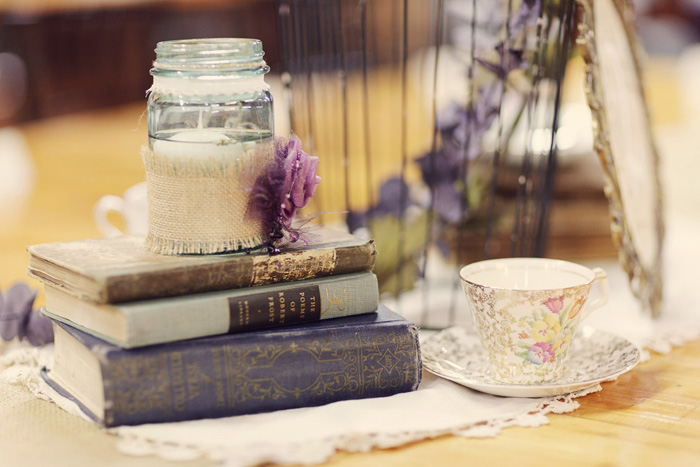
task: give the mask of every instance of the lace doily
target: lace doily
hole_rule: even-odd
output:
[[[116,427],[105,431],[120,437],[118,447],[123,453],[136,456],[155,455],[171,460],[188,460],[204,456],[229,466],[246,466],[264,463],[296,463],[311,464],[323,462],[337,451],[362,452],[377,448],[390,448],[411,442],[450,434],[473,437],[495,436],[504,428],[511,426],[533,427],[548,423],[546,414],[571,412],[580,406],[575,398],[602,390],[599,385],[568,395],[538,399],[516,398],[500,398],[468,390],[458,385],[426,373],[418,391],[396,395],[388,398],[338,402],[325,406],[219,419],[195,420],[186,422]],[[53,401],[63,409],[78,416],[85,417],[77,406],[51,389],[39,375],[40,368],[50,363],[53,347],[39,348],[21,348],[7,352],[0,360],[0,364],[7,367],[0,375],[4,381],[25,386],[39,398]]]

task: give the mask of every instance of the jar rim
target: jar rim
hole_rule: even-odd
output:
[[[255,75],[267,73],[269,68],[263,59],[264,53],[260,39],[244,38],[203,38],[201,39],[184,39],[158,42],[155,49],[156,57],[151,70],[151,75],[174,75],[193,76],[216,74],[226,75],[235,74]]]

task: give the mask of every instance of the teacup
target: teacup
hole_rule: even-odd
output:
[[[145,236],[148,231],[148,216],[147,187],[145,181],[127,189],[122,197],[111,195],[104,195],[96,204],[93,211],[95,221],[98,228],[106,237],[113,237],[127,234],[132,235]],[[112,224],[108,218],[108,214],[115,212],[124,217],[125,228],[124,232]]]
[[[562,377],[567,351],[578,326],[590,312],[606,303],[608,296],[607,274],[600,268],[591,269],[578,264],[562,260],[539,258],[507,258],[482,261],[467,265],[460,270],[460,278],[469,303],[476,329],[488,359],[491,377],[496,381],[513,384],[539,384],[554,381]],[[586,305],[593,283],[598,283],[598,296]]]

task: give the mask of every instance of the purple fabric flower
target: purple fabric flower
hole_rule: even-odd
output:
[[[537,342],[528,349],[528,358],[531,363],[538,365],[543,365],[541,364],[554,360],[555,354],[551,344],[544,342]]]
[[[42,345],[53,341],[53,332],[50,319],[40,314],[31,308],[38,292],[29,288],[26,284],[20,283],[9,288],[4,295],[0,294],[0,336],[5,340],[9,341],[16,337],[21,340],[27,339],[34,346]]]
[[[263,174],[256,181],[251,190],[246,217],[260,220],[269,237],[268,244],[268,251],[272,254],[280,251],[274,245],[279,240],[287,233],[290,242],[296,242],[299,238],[299,231],[291,226],[298,209],[304,208],[313,196],[317,187],[321,180],[316,174],[320,158],[311,156],[301,149],[301,141],[296,135],[292,135],[289,140],[280,137],[275,140],[275,155]]]
[[[313,196],[321,179],[316,174],[320,158],[311,156],[301,149],[301,141],[295,134],[290,138],[287,142],[282,138],[277,139],[275,143],[275,158],[279,164],[283,164],[283,171],[284,179],[280,191],[277,195],[281,206],[280,212],[283,225],[289,229],[297,210],[303,208]]]

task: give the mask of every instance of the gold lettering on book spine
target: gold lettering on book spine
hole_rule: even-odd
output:
[[[254,257],[252,286],[285,281],[296,281],[310,278],[330,275],[335,270],[336,260],[336,249],[317,249],[308,251],[302,250],[287,254],[275,256],[260,255]]]

